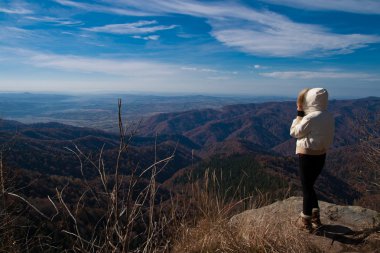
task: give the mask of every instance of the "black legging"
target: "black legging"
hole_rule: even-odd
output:
[[[318,200],[314,188],[314,184],[316,180],[321,172],[325,162],[326,154],[320,155],[311,155],[299,154],[299,171],[302,185],[303,195],[303,214],[310,216],[313,208],[319,208],[318,204]]]

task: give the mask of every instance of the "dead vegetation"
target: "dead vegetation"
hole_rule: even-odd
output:
[[[36,203],[22,196],[13,186],[11,173],[3,163],[3,152],[0,152],[0,252],[205,252],[319,252],[318,249],[300,237],[298,231],[284,227],[279,223],[274,227],[269,227],[265,220],[247,235],[229,223],[231,217],[244,210],[264,206],[270,203],[270,196],[258,191],[254,197],[242,198],[225,186],[221,187],[221,183],[213,170],[207,170],[203,177],[187,185],[180,194],[172,194],[169,199],[161,200],[157,194],[160,187],[156,180],[157,176],[173,158],[175,153],[161,160],[155,159],[153,164],[141,171],[136,168],[127,176],[122,172],[124,168],[119,165],[120,159],[128,152],[129,142],[133,138],[136,129],[124,125],[121,116],[121,101],[119,101],[119,117],[120,143],[114,169],[107,168],[102,158],[103,148],[96,159],[83,152],[76,146],[69,149],[80,164],[85,187],[81,191],[80,196],[73,205],[69,200],[70,184],[55,189],[55,196],[47,196],[47,202],[51,208],[46,211]],[[83,217],[90,214],[85,210],[91,200],[97,208],[96,221],[88,225],[83,222]],[[90,165],[98,174],[95,180],[87,181],[82,168],[85,163]],[[33,221],[26,219],[31,216],[36,216]],[[288,196],[289,191],[284,192],[284,198]]]

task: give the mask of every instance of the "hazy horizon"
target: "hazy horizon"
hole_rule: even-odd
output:
[[[19,94],[42,95],[56,95],[79,96],[111,96],[115,97],[120,96],[145,96],[172,97],[184,97],[188,96],[193,97],[199,97],[230,98],[266,98],[268,99],[273,98],[273,101],[284,100],[296,100],[298,94],[288,95],[276,95],[266,94],[260,95],[250,94],[228,93],[230,94],[222,93],[213,93],[179,92],[173,92],[135,91],[91,91],[87,92],[69,91],[0,91],[0,94]],[[359,99],[371,97],[380,97],[376,95],[360,96],[361,95],[341,96],[337,95],[331,96],[331,93],[329,99],[336,99],[340,100],[345,99]]]

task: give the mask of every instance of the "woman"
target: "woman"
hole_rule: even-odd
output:
[[[301,213],[300,227],[310,232],[314,229],[322,225],[320,219],[318,201],[314,188],[314,184],[324,165],[326,156],[326,152],[333,142],[334,130],[334,119],[331,113],[326,111],[328,102],[328,93],[326,89],[320,88],[308,88],[301,91],[298,96],[297,103],[297,118],[293,120],[290,130],[290,136],[297,138],[296,153],[299,157],[299,171],[302,185],[303,195],[303,209]]]

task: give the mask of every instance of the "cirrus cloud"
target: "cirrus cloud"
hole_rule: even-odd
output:
[[[67,55],[50,53],[46,53],[20,48],[0,47],[0,52],[9,58],[9,60],[44,69],[51,69],[81,73],[98,73],[110,75],[132,77],[143,77],[150,76],[155,77],[172,75],[176,73],[180,73],[180,69],[178,66],[149,60],[139,59],[131,59],[127,60],[108,58],[102,58],[73,55]]]
[[[262,1],[278,5],[288,6],[294,8],[307,9],[325,11],[340,11],[353,13],[366,14],[380,14],[380,2],[375,0],[333,0],[335,1],[327,0],[311,0],[313,1],[307,0],[260,0]]]
[[[94,32],[98,32],[116,34],[138,34],[153,33],[158,31],[174,29],[174,28],[178,26],[174,25],[165,26],[163,25],[154,25],[158,23],[158,22],[154,20],[150,21],[149,21],[144,20],[132,23],[116,24],[111,24],[97,27],[85,28],[81,28],[84,30]]]
[[[54,17],[42,16],[44,17],[27,16],[26,19],[34,21],[48,23],[52,23],[58,25],[65,25],[69,26],[78,25],[84,24],[80,21],[76,21],[68,19],[58,18]]]
[[[100,4],[91,4],[78,1],[64,0],[52,0],[55,1],[55,2],[65,6],[78,8],[93,12],[99,12],[110,13],[119,15],[136,16],[148,16],[152,15],[152,13],[131,9],[114,7]]]
[[[132,38],[146,40],[152,40],[154,41],[159,39],[161,37],[158,35],[151,35],[145,36],[135,35],[133,36],[132,37]]]
[[[273,12],[265,10],[258,10],[248,6],[234,2],[223,2],[219,1],[205,2],[190,0],[186,1],[172,0],[165,1],[157,0],[135,1],[117,1],[105,0],[101,3],[105,3],[121,10],[128,10],[132,9],[156,15],[178,14],[199,17],[205,19],[211,27],[210,35],[218,41],[228,47],[253,55],[272,57],[321,57],[325,56],[352,53],[356,50],[367,46],[371,44],[380,42],[380,36],[376,35],[358,34],[341,34],[332,32],[328,28],[318,25],[314,25],[296,22],[283,15]],[[108,28],[116,30],[121,29],[130,29],[121,25],[118,27],[101,27],[97,28],[104,31]],[[170,25],[167,29],[174,28]],[[55,0],[61,2],[66,0]],[[352,2],[355,0],[348,0]]]
[[[365,80],[373,79],[376,77],[375,76],[371,74],[359,72],[347,72],[327,71],[277,71],[273,72],[270,72],[260,73],[261,76],[282,79],[367,79]]]
[[[34,66],[46,68],[52,68],[60,70],[88,73],[100,73],[112,75],[116,75],[133,77],[140,76],[155,76],[153,77],[169,75],[173,74],[173,67],[158,62],[139,60],[125,60],[105,59],[68,55],[44,54],[38,53],[30,55],[29,59]]]
[[[17,14],[21,15],[25,14],[29,14],[33,13],[33,11],[23,8],[0,8],[0,13],[3,12],[1,13],[12,14]]]

